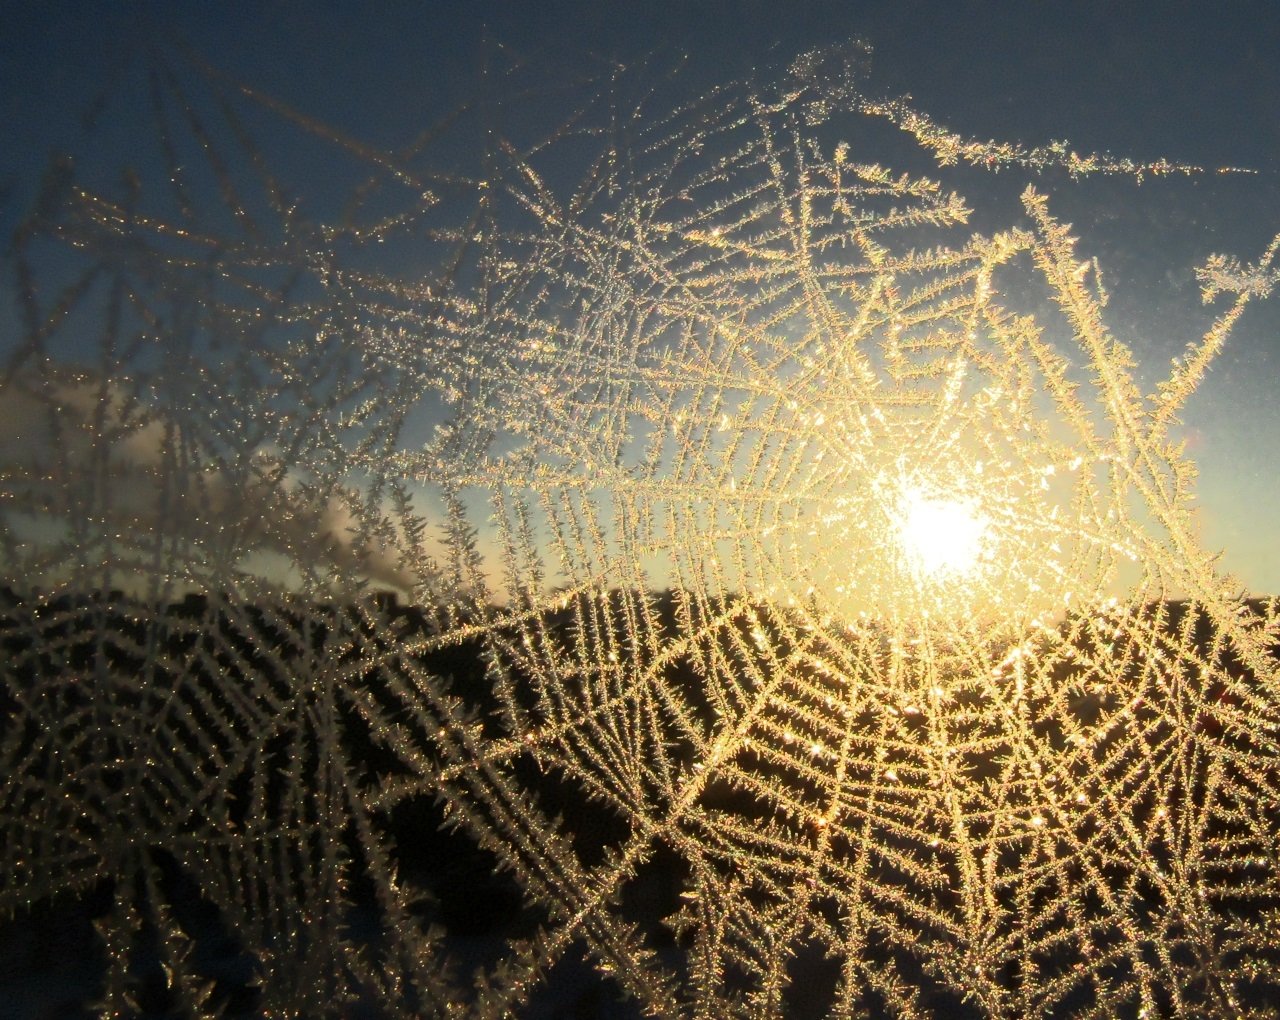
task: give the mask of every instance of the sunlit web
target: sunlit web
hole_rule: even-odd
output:
[[[376,1002],[390,1015],[512,1016],[580,959],[654,1015],[718,1018],[805,1015],[945,1015],[965,1001],[989,1016],[1247,1014],[1279,966],[1277,605],[1246,602],[1196,542],[1193,476],[1172,429],[1243,308],[1275,284],[1274,243],[1255,264],[1210,258],[1199,279],[1221,311],[1152,396],[1137,387],[1130,353],[1108,329],[1098,267],[1052,211],[1052,173],[1197,174],[1197,168],[964,140],[909,108],[867,97],[865,45],[808,53],[773,87],[731,86],[669,108],[613,65],[533,142],[522,66],[504,69],[514,98],[486,109],[475,165],[457,170],[458,145],[378,152],[219,75],[151,68],[142,85],[164,174],[95,191],[60,163],[13,244],[27,325],[0,392],[33,425],[4,468],[5,581],[55,592],[14,605],[1,666],[5,711],[0,901],[11,918],[38,902],[89,894],[107,966],[104,1014],[137,1014],[136,974],[151,971],[198,1015],[211,987],[192,941],[231,939],[262,1014],[340,1015]],[[396,826],[404,815],[427,820],[519,887],[518,919],[477,941],[439,901],[449,891]],[[350,200],[326,217],[281,187],[251,129],[268,113],[358,169]],[[934,177],[956,161],[1040,174],[1007,230],[973,234],[965,201]],[[872,160],[868,117],[901,126],[937,163],[904,175]],[[370,579],[398,587],[418,608],[398,614],[365,597]],[[63,341],[89,321],[101,349],[70,364]],[[207,202],[192,202],[193,167],[217,184]],[[193,588],[208,600],[162,608]]]

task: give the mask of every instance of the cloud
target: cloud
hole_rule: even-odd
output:
[[[0,513],[10,543],[6,584],[58,583],[109,572],[125,587],[129,573],[143,576],[154,571],[157,555],[168,561],[167,569],[179,584],[225,583],[247,557],[262,553],[290,567],[290,573],[411,590],[415,581],[403,565],[403,536],[373,508],[364,508],[355,490],[334,481],[322,483],[290,471],[278,453],[268,445],[238,445],[212,433],[195,417],[165,413],[148,402],[129,378],[105,379],[90,372],[47,363],[13,378],[0,391]]]

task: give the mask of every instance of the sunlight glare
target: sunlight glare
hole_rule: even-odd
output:
[[[898,539],[909,565],[921,579],[940,580],[957,578],[971,573],[982,555],[987,542],[989,522],[972,500],[931,493],[919,487],[906,488],[901,497],[897,515]]]

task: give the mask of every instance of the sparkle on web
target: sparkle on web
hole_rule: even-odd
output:
[[[164,178],[94,188],[59,164],[13,243],[24,330],[2,370],[3,399],[31,421],[24,442],[6,448],[0,512],[5,568],[0,906],[19,923],[33,904],[108,891],[96,925],[104,962],[101,1015],[132,1015],[158,980],[174,1011],[206,1016],[237,995],[193,947],[228,938],[254,973],[252,1007],[263,1013],[518,1016],[581,955],[606,987],[656,1016],[943,1015],[963,1003],[981,1015],[1261,1015],[1277,961],[1278,607],[1244,599],[1195,540],[1192,469],[1176,442],[1177,417],[1245,307],[1275,283],[1275,243],[1254,264],[1216,255],[1200,273],[1219,316],[1152,396],[1139,392],[1128,348],[1108,329],[1100,268],[1054,215],[1052,176],[1197,174],[1197,167],[962,140],[904,104],[865,95],[865,46],[805,54],[772,90],[734,86],[669,108],[612,68],[535,139],[489,130],[474,167],[438,169],[428,141],[383,153],[204,67],[154,66],[146,82]],[[517,883],[524,913],[482,950],[450,927],[433,878],[414,871],[400,818],[418,810]],[[275,177],[263,116],[361,178],[341,214],[322,215]],[[1007,230],[977,235],[944,174],[953,162],[1036,174]],[[877,164],[859,134],[884,118],[904,129],[936,165],[906,173]],[[1047,297],[1067,336],[1024,309]],[[366,596],[395,587],[400,607]]]

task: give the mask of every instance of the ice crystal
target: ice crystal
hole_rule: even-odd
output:
[[[273,1015],[519,1015],[584,959],[602,986],[658,1016],[1263,1015],[1280,946],[1278,606],[1244,599],[1197,542],[1189,505],[1195,473],[1170,431],[1245,305],[1271,290],[1276,244],[1253,267],[1216,255],[1200,273],[1206,300],[1227,298],[1219,318],[1151,398],[1139,392],[1129,348],[1107,328],[1099,268],[1056,217],[1042,185],[1023,192],[1024,221],[989,235],[967,233],[967,203],[936,180],[867,161],[858,131],[887,116],[940,163],[1139,176],[1197,168],[964,140],[904,104],[863,94],[867,49],[859,44],[803,56],[774,91],[727,86],[705,100],[667,107],[619,69],[568,102],[562,122],[488,126],[475,165],[432,164],[430,134],[400,153],[375,150],[207,68],[154,66],[147,82],[163,175],[93,186],[59,163],[10,249],[24,324],[4,363],[4,618],[0,906],[18,924],[69,900],[91,901],[103,959],[101,1014],[245,1012]],[[366,175],[332,216],[289,191],[258,138],[267,115]],[[449,906],[448,877],[470,858],[511,875],[520,901],[478,941]],[[1050,297],[1070,327],[1069,345],[1023,305],[1028,292]],[[245,981],[210,966],[200,944],[234,945]]]

